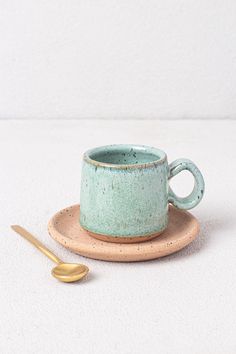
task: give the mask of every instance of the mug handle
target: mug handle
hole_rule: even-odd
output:
[[[179,173],[184,170],[190,171],[194,178],[194,187],[191,193],[186,197],[178,197],[172,190],[169,185],[168,199],[169,203],[173,204],[176,208],[187,210],[192,208],[199,204],[203,196],[205,188],[204,180],[202,175],[200,171],[197,167],[191,160],[187,159],[178,159],[174,161],[169,165],[169,174],[168,178],[169,180],[173,177]]]

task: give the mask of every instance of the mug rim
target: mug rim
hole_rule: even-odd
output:
[[[83,160],[97,167],[101,167],[117,169],[141,168],[153,167],[154,166],[159,165],[166,161],[167,160],[167,156],[165,152],[164,151],[154,147],[144,145],[134,144],[112,144],[110,145],[106,145],[93,148],[86,151],[83,156]],[[134,164],[117,164],[97,161],[91,157],[91,154],[106,151],[108,149],[112,150],[116,148],[126,148],[124,147],[133,148],[137,150],[146,150],[146,152],[157,156],[157,159],[149,162]]]

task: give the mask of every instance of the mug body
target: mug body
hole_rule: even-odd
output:
[[[138,242],[153,238],[160,234],[167,227],[168,217],[168,166],[166,154],[162,151],[158,149],[150,147],[137,145],[111,145],[93,149],[88,151],[84,154],[82,172],[80,206],[80,224],[85,229],[93,236],[100,239],[115,242]]]

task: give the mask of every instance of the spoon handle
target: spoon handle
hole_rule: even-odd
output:
[[[12,225],[11,227],[15,232],[19,234],[27,240],[37,248],[45,255],[54,262],[58,264],[63,262],[53,253],[45,246],[31,234],[26,230],[22,227],[18,225]]]

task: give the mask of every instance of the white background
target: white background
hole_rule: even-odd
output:
[[[6,1],[0,0],[0,275],[0,354],[7,354],[232,354],[236,354],[236,217],[236,180],[236,25],[236,2],[232,0],[158,0],[119,0],[70,0]],[[182,251],[159,260],[128,264],[104,262],[83,258],[68,251],[49,237],[47,227],[48,219],[60,209],[79,202],[81,163],[82,153],[90,147],[112,143],[134,143],[159,147],[166,151],[170,162],[177,158],[184,157],[192,159],[203,173],[206,184],[206,193],[201,203],[191,211],[198,218],[201,228],[199,237]],[[86,263],[90,269],[88,280],[77,284],[62,284],[50,276],[52,262],[45,257],[9,228],[11,224],[20,224],[31,231],[65,261]],[[172,186],[178,195],[186,195],[192,188],[192,178],[182,173],[173,179]]]
[[[236,2],[232,0],[160,0],[95,0],[47,0],[16,0],[6,1],[0,0],[0,118],[135,118],[139,119],[152,118],[236,118]]]

